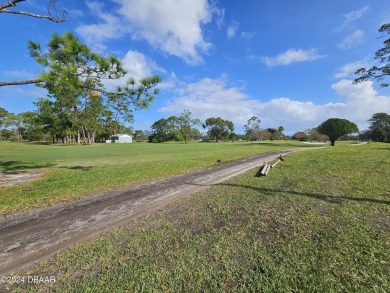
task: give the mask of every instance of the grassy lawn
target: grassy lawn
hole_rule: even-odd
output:
[[[253,170],[174,204],[165,210],[74,247],[41,264],[25,274],[33,275],[56,276],[55,284],[19,288],[19,292],[52,290],[62,292],[249,292],[390,292],[390,188],[390,144],[373,143],[368,145],[356,146],[341,145],[337,147],[290,154],[264,178],[254,177],[258,170]]]
[[[21,172],[25,170],[33,170],[42,172],[42,179],[29,184],[0,188],[0,215],[8,214],[38,207],[43,207],[78,199],[115,188],[120,188],[133,184],[145,182],[184,173],[189,171],[214,166],[218,159],[227,162],[262,153],[283,149],[309,146],[304,144],[290,141],[248,143],[244,142],[236,143],[177,143],[155,144],[142,143],[124,144],[98,144],[90,146],[78,145],[15,143],[0,142],[0,172],[6,173]]]

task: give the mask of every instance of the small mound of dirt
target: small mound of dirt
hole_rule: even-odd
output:
[[[27,183],[32,181],[40,177],[42,173],[43,172],[37,171],[39,170],[36,170],[32,171],[22,171],[11,173],[0,173],[0,187],[7,186],[12,186]]]

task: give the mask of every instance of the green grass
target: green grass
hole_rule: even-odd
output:
[[[0,188],[0,215],[18,212],[38,207],[45,207],[78,199],[115,188],[120,188],[130,185],[167,177],[215,165],[218,159],[226,162],[266,152],[290,148],[308,146],[301,143],[285,141],[277,142],[247,143],[177,143],[155,144],[142,143],[124,144],[99,144],[88,146],[82,145],[41,144],[0,142],[0,172],[6,173],[19,172],[26,170],[38,170],[42,172],[42,179],[29,184]]]
[[[390,192],[388,183],[390,179],[390,144],[373,143],[361,146],[344,146],[291,154],[264,178],[254,177],[258,170],[253,170],[181,201],[158,213],[74,247],[41,264],[25,274],[33,275],[56,276],[57,283],[51,285],[21,286],[19,292],[30,292],[52,290],[59,292],[248,292],[390,292]]]

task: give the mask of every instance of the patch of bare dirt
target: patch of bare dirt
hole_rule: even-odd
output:
[[[0,173],[0,187],[8,186],[12,186],[21,184],[28,183],[39,178],[42,174],[42,172],[37,170],[32,170],[34,171],[21,171],[10,173]]]

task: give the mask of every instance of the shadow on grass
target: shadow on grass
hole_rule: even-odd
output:
[[[351,201],[362,202],[374,203],[390,205],[390,201],[373,199],[371,198],[360,198],[345,196],[336,196],[319,194],[311,193],[307,193],[277,189],[265,188],[257,187],[246,185],[235,184],[229,183],[222,183],[207,185],[209,184],[198,184],[190,182],[186,184],[192,185],[208,187],[215,186],[226,186],[242,188],[250,189],[259,192],[264,192],[265,194],[276,193],[287,193],[292,195],[303,196],[308,198],[312,198],[328,202],[334,204],[340,204],[347,200]]]
[[[31,163],[32,164],[21,162],[23,161],[0,161],[0,170],[5,173],[9,173],[16,172],[21,170],[30,169],[38,169],[56,166],[57,164],[50,163],[44,164],[39,165]]]
[[[28,142],[28,144],[37,145],[52,145],[55,143],[49,142]]]
[[[244,142],[233,144],[226,144],[226,146],[230,146],[234,147],[234,146],[238,147],[245,146],[264,146],[281,147],[299,147],[299,145],[297,144],[286,142],[281,143],[279,142],[273,142],[271,141],[267,142],[263,142],[257,141],[259,142]],[[303,143],[302,146],[305,146]]]
[[[60,168],[73,170],[88,171],[89,171],[95,167],[92,166],[71,166],[67,167],[60,167]]]
[[[265,176],[261,173],[263,168],[262,166],[260,169],[259,167],[259,169],[255,176],[256,177],[261,178],[259,177],[263,177]]]
[[[61,146],[59,147],[70,146],[75,146],[86,145],[84,144],[71,143],[69,144],[61,143],[45,142],[26,142],[26,144],[37,145],[55,146]]]
[[[345,200],[361,202],[366,202],[383,204],[390,205],[390,201],[373,199],[371,198],[361,198],[345,196],[335,196],[319,194],[311,193],[304,193],[300,192],[277,189],[263,188],[246,185],[235,184],[225,183],[220,183],[215,185],[236,187],[250,189],[261,192],[270,193],[286,193],[294,195],[307,197],[325,201],[329,203],[340,204]]]

